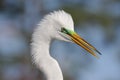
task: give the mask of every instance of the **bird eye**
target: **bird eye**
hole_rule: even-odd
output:
[[[65,28],[61,28],[61,32],[67,34],[68,34],[68,32]]]

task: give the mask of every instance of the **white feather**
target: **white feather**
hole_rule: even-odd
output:
[[[62,10],[58,10],[60,11],[55,11],[45,16],[41,21],[37,27],[34,31],[33,36],[32,34],[32,39],[31,50],[33,61],[39,69],[43,71],[47,79],[48,80],[63,80],[63,76],[60,68],[59,65],[56,60],[51,57],[49,53],[49,50],[51,42],[55,39],[61,40],[68,41],[65,37],[61,36],[59,33],[62,27],[64,27],[68,29],[74,30],[74,29],[73,25],[74,27],[73,21],[71,15],[67,13]]]

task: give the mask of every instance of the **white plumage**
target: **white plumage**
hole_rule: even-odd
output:
[[[36,64],[37,68],[38,68],[43,71],[47,79],[48,80],[63,80],[63,76],[60,68],[59,65],[55,59],[50,56],[49,51],[50,45],[52,42],[52,41],[56,39],[66,41],[72,42],[72,41],[79,45],[85,49],[93,55],[96,56],[93,51],[93,50],[96,51],[96,49],[84,40],[74,32],[74,28],[73,25],[74,27],[73,21],[71,15],[67,13],[62,10],[58,11],[55,11],[45,16],[38,25],[34,31],[33,35],[32,36],[32,41],[31,50],[33,61]]]

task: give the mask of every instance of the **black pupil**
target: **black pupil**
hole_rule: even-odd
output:
[[[66,29],[64,28],[62,28],[61,31],[62,32],[67,34],[68,33]]]

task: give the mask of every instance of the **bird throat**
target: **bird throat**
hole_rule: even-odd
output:
[[[33,62],[36,64],[37,68],[38,68],[42,71],[45,76],[47,80],[63,80],[63,77],[62,72],[57,61],[52,57],[51,57],[49,52],[50,46],[50,45],[52,41],[48,42],[47,42],[44,40],[40,40],[38,41],[34,40],[32,44],[32,52]]]

